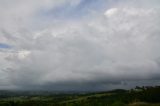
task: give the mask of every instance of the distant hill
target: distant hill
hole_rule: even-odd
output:
[[[137,86],[136,88],[129,90],[118,89],[110,91],[103,92],[83,93],[68,93],[70,94],[65,93],[45,92],[38,91],[34,92],[28,91],[20,91],[22,92],[14,91],[0,91],[0,106],[160,106],[160,86],[156,86],[154,87],[150,86],[144,87],[139,87]]]

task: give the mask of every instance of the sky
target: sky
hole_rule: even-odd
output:
[[[0,0],[0,89],[23,90],[49,90],[72,91],[97,91],[121,88],[127,89],[137,86],[160,85],[160,0]]]

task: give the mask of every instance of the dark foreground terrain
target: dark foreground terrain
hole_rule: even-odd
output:
[[[155,86],[157,87],[136,87],[135,89],[127,90],[119,89],[111,91],[104,92],[84,93],[75,93],[65,94],[67,93],[61,94],[56,94],[52,92],[27,92],[5,91],[0,90],[0,106],[160,106],[160,86]]]

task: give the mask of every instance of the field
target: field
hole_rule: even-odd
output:
[[[23,91],[0,91],[0,106],[160,106],[160,87],[158,86],[154,87],[136,87],[135,89],[127,90],[119,89],[110,91],[102,92],[96,92],[88,93],[80,92],[74,93],[76,92],[70,93],[57,93],[49,91],[47,92],[42,91],[44,92],[39,91],[35,92]]]

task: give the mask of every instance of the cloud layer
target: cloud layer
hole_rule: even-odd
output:
[[[87,0],[37,0],[33,1],[31,0],[25,1],[13,0],[13,2],[6,0],[2,0],[0,3],[0,44],[9,45],[9,48],[0,47],[0,89],[34,89],[67,90],[101,90],[117,88],[128,88],[137,85],[153,85],[160,84],[160,25],[160,8],[158,7],[159,1],[157,0],[150,1],[145,0],[135,1],[137,0],[129,1],[121,0],[117,1],[103,0],[98,1],[92,0],[88,3]]]

